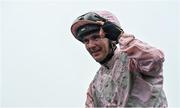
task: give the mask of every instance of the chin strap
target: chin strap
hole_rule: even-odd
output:
[[[111,59],[114,54],[115,51],[117,47],[115,43],[114,45],[110,40],[109,43],[109,48],[112,50],[110,50],[108,55],[107,55],[105,59],[98,63],[103,64],[107,62]]]

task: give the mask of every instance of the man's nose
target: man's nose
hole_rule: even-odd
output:
[[[89,43],[87,45],[88,48],[94,48],[96,46],[95,41],[91,40],[89,40]]]

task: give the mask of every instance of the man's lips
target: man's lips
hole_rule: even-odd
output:
[[[101,50],[102,49],[97,49],[99,50],[93,51],[92,50],[91,55],[94,56],[98,56]]]

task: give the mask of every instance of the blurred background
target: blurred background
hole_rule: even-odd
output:
[[[179,39],[180,31],[180,2],[177,0],[102,0],[60,0],[1,0],[0,3],[0,104],[2,108],[17,107],[64,107],[84,107],[86,98],[86,92],[89,85],[100,65],[94,61],[79,41],[75,40],[70,31],[71,25],[75,18],[91,10],[108,10],[117,16],[125,32],[133,34],[139,39],[148,43],[162,50],[165,54],[164,71],[164,88],[168,101],[169,107],[180,107],[180,61],[180,37]]]

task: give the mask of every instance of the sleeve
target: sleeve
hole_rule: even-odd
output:
[[[92,85],[92,83],[91,83],[88,89],[87,94],[86,103],[85,101],[86,108],[93,107],[94,107],[93,99],[92,88],[93,90]]]
[[[119,40],[120,48],[123,52],[127,53],[128,57],[130,58],[129,65],[130,71],[135,72],[135,71],[137,72],[138,71],[145,75],[153,76],[157,76],[162,68],[162,66],[164,59],[164,55],[160,50],[153,47],[137,39],[132,35],[123,34],[121,38]]]

